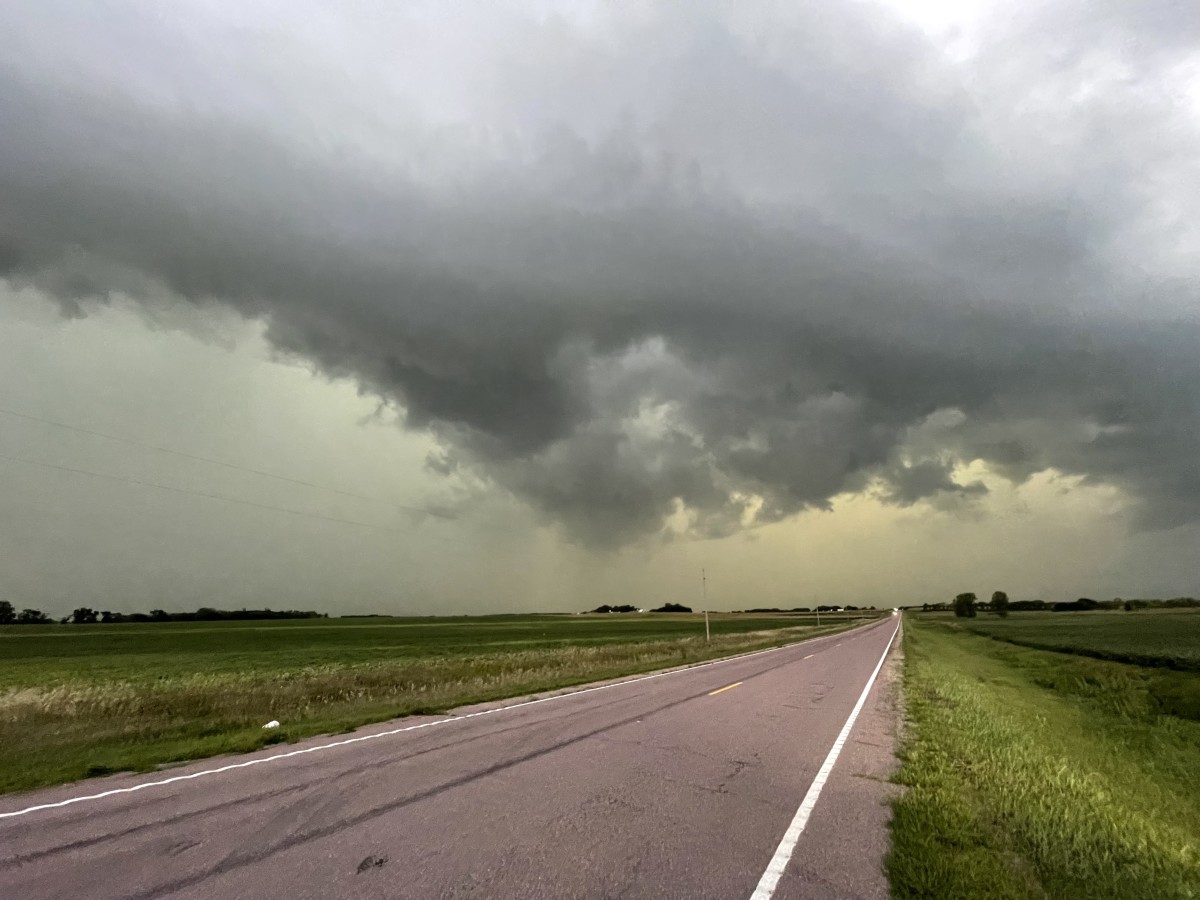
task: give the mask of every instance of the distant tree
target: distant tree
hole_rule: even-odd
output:
[[[10,601],[0,601],[0,624],[12,624],[16,619],[16,612]]]
[[[87,624],[96,623],[99,618],[99,613],[91,608],[83,607],[75,610],[71,616],[71,621],[75,624]]]
[[[161,609],[152,609],[149,614],[151,621],[170,621],[170,615],[165,611]]]
[[[652,612],[665,613],[688,613],[692,612],[692,608],[676,603],[666,603],[664,606],[651,610]]]
[[[1037,611],[1049,609],[1049,605],[1045,601],[1039,600],[1029,600],[1027,601],[1010,601],[1009,606],[1009,611]]]
[[[40,610],[30,608],[26,608],[19,613],[16,619],[16,624],[46,624],[51,622],[50,617]]]
[[[954,600],[954,610],[955,616],[960,617],[971,618],[976,617],[976,595],[971,592],[965,592],[956,596]]]
[[[995,591],[992,596],[991,603],[991,610],[1001,617],[1006,617],[1009,612],[1009,599],[1005,591]]]
[[[100,613],[100,623],[117,623],[122,621],[126,618],[121,614],[106,610],[105,610]]]
[[[1054,603],[1051,607],[1053,611],[1091,611],[1096,609],[1100,606],[1099,602],[1089,598],[1080,598],[1073,602],[1060,602]]]

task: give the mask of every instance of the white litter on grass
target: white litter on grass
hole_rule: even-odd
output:
[[[264,725],[262,729],[272,729],[280,727],[280,722],[276,720],[272,720]]]

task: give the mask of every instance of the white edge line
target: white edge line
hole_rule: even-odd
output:
[[[749,900],[770,900],[787,866],[815,805],[888,654],[899,628],[898,623],[865,687],[807,792],[752,895]]]
[[[77,796],[51,803],[40,804],[9,812],[0,812],[0,820],[19,817],[32,813],[168,785],[345,746],[436,726],[465,721],[474,718],[644,681],[756,656],[835,636],[835,635],[813,637],[776,647],[755,651],[596,686],[494,708],[327,743],[187,774],[88,795]]]

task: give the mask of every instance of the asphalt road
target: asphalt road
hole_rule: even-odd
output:
[[[358,731],[353,738],[326,738],[146,775],[114,777],[0,799],[0,898],[320,898],[751,898],[819,773],[900,622],[894,617],[855,631],[727,661],[519,705],[475,707],[452,717],[403,720]],[[773,897],[887,897],[880,861],[886,849],[886,784],[867,776],[886,775],[891,756],[886,664],[774,885]],[[109,795],[12,815],[28,808],[112,791]]]

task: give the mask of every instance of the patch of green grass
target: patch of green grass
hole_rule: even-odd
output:
[[[908,788],[895,805],[888,869],[895,898],[1200,898],[1200,723],[1161,713],[1138,667],[997,643],[950,626],[908,616],[905,640],[908,726],[898,780]],[[1172,672],[1181,679],[1200,680],[1200,674]]]
[[[22,627],[0,628],[0,792],[26,789],[122,770],[145,770],[169,763],[229,752],[241,752],[317,734],[342,732],[363,724],[557,688],[767,647],[847,627],[848,618],[816,629],[811,621],[792,616],[712,616],[713,642],[704,642],[701,616],[530,616],[389,620],[325,620]],[[273,718],[284,724],[266,733],[260,726]]]
[[[1200,671],[1200,609],[1117,612],[1019,612],[1004,618],[982,615],[976,619],[956,620],[962,627],[997,639],[1035,648],[1061,651],[1142,665]]]

